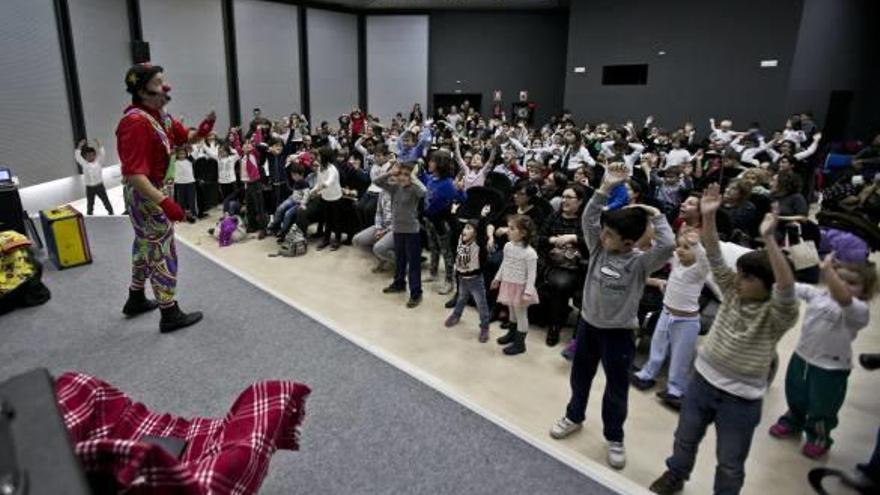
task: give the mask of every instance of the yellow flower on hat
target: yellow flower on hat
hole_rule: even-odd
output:
[[[134,85],[138,82],[138,78],[137,76],[134,72],[130,72],[128,78],[127,77],[129,85]]]

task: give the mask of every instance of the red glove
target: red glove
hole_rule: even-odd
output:
[[[174,222],[184,221],[185,217],[185,214],[182,208],[170,197],[165,197],[165,199],[161,201],[159,205],[168,219]]]
[[[200,137],[206,137],[212,130],[216,119],[216,115],[212,110],[200,124],[197,129],[197,135]]]

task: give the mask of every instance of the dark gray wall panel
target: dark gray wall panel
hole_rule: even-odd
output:
[[[214,109],[217,114],[216,129],[225,130],[229,125],[229,101],[221,5],[220,0],[142,0],[140,5],[144,39],[150,43],[152,62],[164,67],[166,78],[171,86],[173,99],[169,106],[170,113],[177,118],[184,118],[184,123],[189,126],[196,126],[208,111]]]
[[[356,15],[309,8],[307,12],[307,27],[309,72],[310,117],[313,127],[325,120],[333,126],[338,126],[338,118],[341,114],[350,112],[353,105],[357,105],[359,95],[358,72],[358,35]]]
[[[510,104],[518,98],[519,91],[528,90],[530,100],[538,104],[537,117],[540,122],[561,110],[563,102],[567,20],[565,15],[560,13],[466,13],[436,12],[432,14],[430,38],[431,88],[432,93],[454,93],[456,89],[466,93],[483,93],[483,114],[490,110],[493,90],[502,89],[506,109],[510,111]]]
[[[820,125],[824,120],[831,91],[847,90],[855,92],[849,131],[862,134],[872,119],[862,110],[871,108],[876,121],[877,105],[871,106],[871,93],[876,93],[877,79],[868,75],[877,64],[878,49],[875,24],[877,19],[869,14],[869,5],[873,4],[874,16],[878,15],[876,2],[869,0],[851,0],[843,2],[831,0],[805,0],[791,76],[787,104],[788,112],[812,111]],[[869,38],[874,34],[874,42]]]
[[[76,170],[73,159],[73,135],[69,111],[59,42],[52,0],[3,0],[0,11],[0,89],[0,165],[11,167],[25,186],[73,175]]]
[[[275,119],[301,110],[298,23],[297,6],[260,0],[235,0],[235,24],[240,101],[244,122],[250,122],[252,108],[260,107],[264,116]]]
[[[367,104],[369,112],[387,122],[398,112],[408,113],[414,103],[419,103],[423,109],[427,108],[428,78],[428,61],[429,20],[427,15],[382,15],[366,17],[367,92],[368,92]]]
[[[126,3],[118,0],[68,0],[86,128],[89,139],[100,139],[106,150],[105,166],[119,162],[116,150],[115,128],[126,105],[130,103],[130,95],[124,91],[124,76],[131,63]]]
[[[785,102],[799,24],[802,0],[782,0],[771,2],[756,0],[722,0],[710,2],[699,0],[682,0],[674,2],[592,0],[587,2],[571,2],[565,103],[580,120],[621,122],[627,119],[642,119],[649,114],[657,114],[663,127],[677,126],[690,118],[703,133],[711,116],[734,118],[735,127],[744,128],[752,121],[759,121],[764,127],[781,127],[785,117]],[[647,86],[601,86],[601,73],[603,65],[649,63]],[[779,66],[765,70],[759,67],[761,59],[778,59]],[[586,74],[573,74],[573,67],[586,66]],[[665,57],[657,55],[660,50],[666,51]]]

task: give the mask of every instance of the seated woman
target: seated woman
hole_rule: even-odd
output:
[[[729,184],[724,192],[722,210],[729,217],[732,234],[731,241],[751,248],[751,240],[758,235],[757,228],[760,218],[755,204],[750,200],[752,184],[745,180],[738,180]]]
[[[282,241],[296,218],[297,212],[305,200],[309,189],[309,185],[305,179],[305,169],[300,165],[295,163],[287,166],[287,176],[289,189],[292,191],[290,196],[280,203],[267,229],[267,233],[276,236],[279,243]]]
[[[573,295],[582,287],[586,268],[582,262],[588,259],[588,253],[580,221],[581,211],[586,201],[586,189],[579,184],[570,184],[562,193],[562,202],[560,210],[551,214],[541,226],[537,240],[537,249],[541,268],[539,275],[543,279],[538,287],[540,299],[545,307],[549,324],[546,339],[547,346],[554,346],[559,342],[560,330],[565,323],[571,310],[569,302]]]
[[[805,197],[801,192],[802,182],[799,176],[792,170],[781,170],[771,181],[771,196],[778,205],[779,209],[778,214],[780,218],[776,233],[777,242],[783,242],[787,233],[797,218],[806,218],[809,212],[809,206]],[[796,239],[789,239],[794,243],[800,242]]]
[[[392,229],[392,207],[390,194],[383,190],[379,195],[375,215],[374,224],[364,229],[354,236],[353,243],[357,246],[371,249],[378,261],[373,270],[374,274],[383,271],[388,266],[393,265],[395,259],[394,244]],[[396,180],[395,176],[388,179],[390,184],[394,184]]]

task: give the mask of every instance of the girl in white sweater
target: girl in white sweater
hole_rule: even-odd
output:
[[[502,263],[490,287],[499,290],[497,302],[508,306],[511,321],[518,323],[509,329],[507,334],[497,339],[498,344],[507,346],[502,351],[507,355],[514,355],[526,352],[525,339],[529,326],[527,309],[531,305],[540,303],[535,285],[538,255],[531,245],[536,235],[536,227],[530,218],[524,215],[514,215],[508,218],[508,243],[504,246]]]

